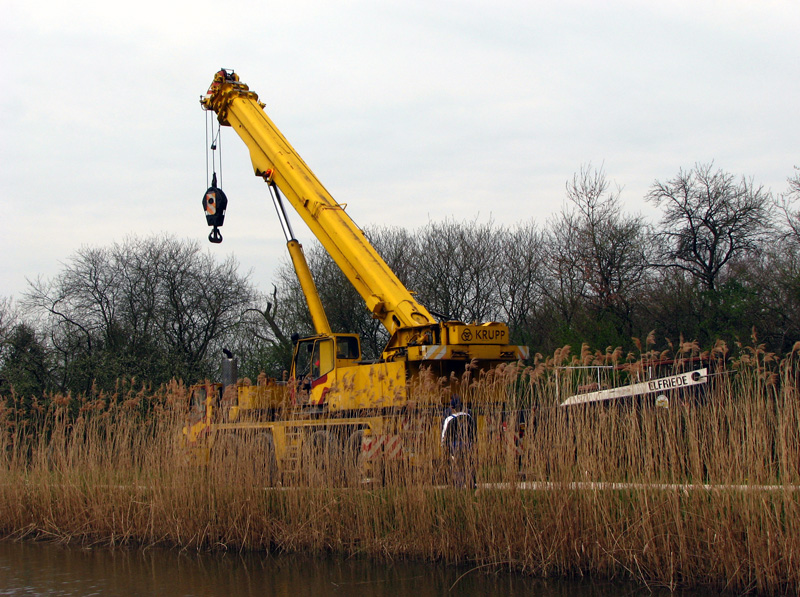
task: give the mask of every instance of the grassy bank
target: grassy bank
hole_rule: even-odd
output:
[[[105,544],[171,545],[194,549],[265,549],[291,551],[320,550],[498,566],[543,576],[578,575],[631,579],[671,587],[708,584],[736,591],[797,594],[800,590],[800,448],[800,405],[797,352],[779,359],[752,348],[733,361],[724,354],[708,391],[697,401],[674,396],[668,409],[627,406],[556,408],[559,400],[597,371],[565,370],[562,366],[625,362],[614,352],[569,355],[563,351],[528,368],[506,372],[502,380],[484,380],[481,384],[504,384],[528,422],[527,440],[519,457],[501,432],[480,446],[477,491],[438,486],[433,481],[442,462],[430,434],[422,436],[417,451],[423,456],[417,466],[388,465],[381,484],[346,483],[335,463],[284,486],[265,489],[249,471],[221,457],[206,467],[189,466],[180,438],[188,392],[180,383],[153,391],[122,389],[116,394],[77,398],[57,396],[34,406],[33,415],[22,421],[12,402],[2,413],[2,456],[0,460],[0,536]],[[414,418],[435,429],[440,425],[439,414],[420,412]],[[627,374],[617,369],[602,369],[608,378]],[[627,369],[634,370],[641,363],[630,358]],[[470,392],[487,390],[479,383]],[[520,477],[531,485],[519,488]]]

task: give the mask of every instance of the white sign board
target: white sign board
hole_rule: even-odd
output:
[[[694,371],[615,388],[570,396],[560,406],[568,406],[623,398],[667,391],[705,384],[708,378],[707,368],[703,368]]]

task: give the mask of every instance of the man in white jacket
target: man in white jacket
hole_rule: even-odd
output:
[[[442,447],[450,457],[452,481],[455,485],[474,488],[476,484],[474,444],[475,440],[475,423],[473,418],[468,412],[464,410],[459,395],[454,395],[451,400],[451,411],[442,424],[441,441]]]

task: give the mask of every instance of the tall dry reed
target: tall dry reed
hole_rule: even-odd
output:
[[[437,439],[442,413],[430,408],[397,412],[407,423],[406,449],[414,453],[413,461],[386,461],[367,484],[333,453],[289,479],[265,488],[262,452],[213,457],[206,467],[191,463],[180,436],[188,395],[183,385],[84,398],[56,396],[39,404],[35,419],[23,421],[13,407],[0,412],[0,536],[98,544],[172,545],[190,549],[328,551],[491,565],[543,576],[589,576],[632,579],[665,587],[710,585],[731,590],[779,594],[800,592],[800,349],[779,359],[759,348],[745,349],[733,360],[720,348],[712,382],[700,396],[672,395],[669,409],[653,408],[651,402],[560,408],[558,402],[582,385],[620,383],[634,378],[648,354],[622,355],[617,351],[591,352],[584,348],[574,355],[566,348],[527,367],[508,367],[465,390],[465,401],[479,404],[484,393],[506,392],[510,406],[504,410],[474,409],[481,427],[476,454],[477,491],[447,485],[449,463],[441,454]],[[678,346],[676,367],[691,366],[697,347]],[[515,443],[521,420],[526,426],[524,441]],[[611,369],[577,369],[591,364]]]

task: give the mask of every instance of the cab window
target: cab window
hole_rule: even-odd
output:
[[[298,347],[295,364],[295,374],[298,379],[300,379],[311,375],[311,365],[315,342],[311,341],[300,343]]]
[[[337,350],[336,359],[360,359],[358,338],[352,337],[337,337],[336,341],[337,345]]]
[[[328,373],[333,370],[335,365],[334,354],[334,342],[331,338],[321,340],[311,340],[300,344],[297,354],[295,365],[295,374],[298,379],[309,377],[312,379],[316,379]]]

